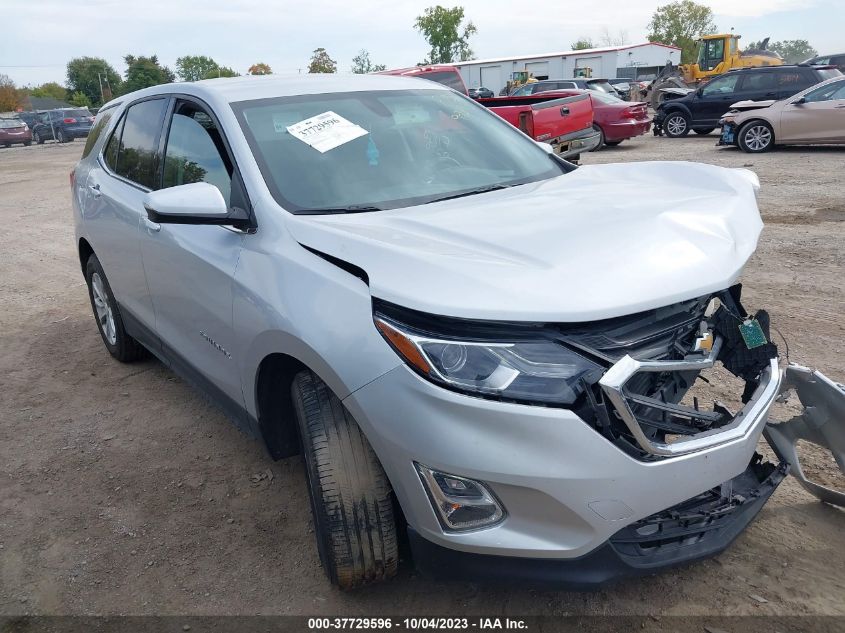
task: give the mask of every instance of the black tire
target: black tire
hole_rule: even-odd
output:
[[[696,134],[701,135],[707,135],[711,133],[716,129],[714,128],[693,128],[693,130]]]
[[[620,140],[616,140],[618,141],[606,141],[604,142],[606,146],[610,147],[614,147],[619,145],[623,142]]]
[[[604,147],[605,143],[605,136],[603,131],[600,126],[594,124],[592,129],[600,134],[600,143],[591,151],[600,151]]]
[[[68,142],[68,140],[63,130],[60,129],[57,134],[57,138],[56,140],[60,143],[64,143]]]
[[[37,131],[33,133],[33,138],[36,143],[36,144],[40,145],[44,143],[44,140],[39,131],[38,133]]]
[[[775,144],[775,138],[773,130],[769,124],[761,120],[755,120],[747,123],[740,129],[737,138],[738,146],[744,151],[750,153],[762,153],[771,150]]]
[[[662,124],[663,129],[668,137],[675,138],[684,137],[688,135],[690,130],[690,124],[689,117],[681,111],[677,110],[673,110],[667,114]]]
[[[23,143],[25,147],[31,146],[32,142],[33,141],[26,141]]]
[[[10,148],[11,147],[11,143],[4,143],[4,147],[6,148]]]
[[[87,261],[85,274],[91,306],[103,342],[111,355],[118,361],[128,363],[147,356],[146,349],[126,332],[118,307],[107,278],[97,257],[92,254]],[[114,339],[111,341],[104,324],[98,316],[98,310],[95,300],[94,279],[98,274],[112,316],[114,328]]]
[[[343,589],[351,589],[390,578],[396,574],[398,566],[398,552],[391,486],[375,453],[355,421],[339,400],[315,374],[306,370],[296,375],[290,388],[301,438],[320,561],[331,582]]]

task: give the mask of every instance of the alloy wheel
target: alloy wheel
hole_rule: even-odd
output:
[[[668,133],[673,136],[680,136],[686,131],[687,125],[686,119],[680,115],[675,115],[670,117],[666,122],[666,128]]]
[[[770,129],[764,125],[755,125],[746,131],[744,141],[746,146],[753,151],[759,151],[763,150],[769,146],[772,140],[772,134]]]
[[[108,298],[103,281],[98,273],[94,272],[91,279],[94,302],[98,323],[106,339],[111,345],[115,345],[117,340],[114,316]]]

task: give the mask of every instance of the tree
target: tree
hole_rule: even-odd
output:
[[[582,36],[577,40],[571,44],[571,50],[582,50],[595,48],[594,43],[590,37]]]
[[[217,66],[217,67],[208,71],[206,75],[201,78],[204,79],[211,79],[225,77],[234,77],[241,76],[236,71],[229,67],[221,66]]]
[[[69,101],[72,105],[83,107],[91,107],[92,103],[86,94],[80,91],[77,91],[70,96]]]
[[[628,43],[628,33],[624,30],[620,30],[614,34],[605,25],[600,40],[601,44],[608,47],[621,46]]]
[[[323,73],[337,73],[337,65],[336,61],[332,59],[324,48],[321,47],[314,50],[308,69],[308,73],[314,74]]]
[[[174,82],[175,74],[167,67],[160,65],[156,55],[136,57],[128,53],[124,59],[127,66],[123,88],[123,93],[127,93],[144,88],[161,84]]]
[[[272,69],[267,63],[259,62],[249,67],[248,74],[253,75],[268,75],[272,74]]]
[[[212,71],[216,71],[218,65],[212,58],[200,55],[188,55],[177,58],[176,63],[176,72],[180,79],[187,82],[197,81],[206,77]]]
[[[691,0],[678,0],[663,6],[659,6],[653,15],[649,24],[648,40],[654,42],[674,45],[682,48],[681,59],[682,63],[694,62],[696,58],[697,45],[696,41],[700,35],[716,33],[717,28],[713,20],[713,12],[709,7],[695,3]]]
[[[787,40],[771,43],[768,48],[773,51],[781,55],[787,64],[800,63],[818,55],[818,51],[811,46],[807,40],[800,39],[796,40]]]
[[[359,74],[364,74],[381,71],[386,69],[386,65],[380,64],[373,64],[370,59],[368,51],[365,49],[361,49],[357,56],[353,57],[351,71],[352,73]]]
[[[450,63],[456,61],[466,61],[473,58],[473,52],[468,43],[469,38],[478,31],[475,26],[470,20],[462,27],[461,25],[464,19],[464,8],[459,6],[451,9],[438,5],[434,7],[426,8],[423,15],[417,17],[415,21],[415,29],[421,32],[430,46],[430,52],[423,64]]]
[[[48,82],[32,88],[29,90],[30,96],[42,98],[51,98],[61,101],[65,101],[67,98],[67,92],[66,88],[55,82]]]
[[[16,86],[10,77],[4,74],[0,74],[0,112],[14,111],[18,108],[23,106],[23,94]]]
[[[105,101],[111,100],[112,96],[120,93],[121,83],[121,78],[115,69],[102,58],[90,57],[81,57],[70,60],[67,65],[67,89],[70,94],[81,92],[85,94],[93,105],[100,105]]]

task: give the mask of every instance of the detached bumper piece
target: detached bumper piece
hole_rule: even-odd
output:
[[[711,556],[725,549],[749,524],[787,474],[789,466],[783,462],[778,466],[762,461],[761,455],[757,453],[746,471],[721,486],[707,491],[696,497],[625,527],[610,538],[610,542],[620,558],[633,568],[646,570],[684,563]]]
[[[845,473],[845,386],[834,382],[821,373],[795,364],[791,364],[785,369],[781,391],[781,399],[794,389],[804,409],[801,414],[785,422],[768,424],[764,431],[765,437],[779,458],[792,465],[792,472],[802,486],[816,497],[825,502],[845,507],[845,491],[839,491],[809,480],[803,471],[795,445],[800,439],[829,450],[841,470]]]
[[[431,543],[409,526],[408,531],[413,558],[417,569],[426,576],[439,579],[483,582],[487,584],[521,584],[572,589],[594,589],[606,583],[627,577],[655,573],[660,569],[692,562],[721,552],[748,526],[785,476],[789,467],[785,463],[778,466],[762,461],[760,454],[756,454],[746,471],[721,486],[624,528],[615,534],[608,542],[584,556],[571,559],[540,559],[487,555],[453,550]]]

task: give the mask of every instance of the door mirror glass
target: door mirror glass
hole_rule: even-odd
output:
[[[196,182],[162,189],[148,193],[145,197],[143,203],[150,221],[161,223],[227,225],[238,224],[247,220],[247,214],[239,209],[232,209],[231,214],[219,189],[214,185],[203,182]]]

